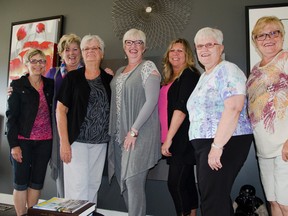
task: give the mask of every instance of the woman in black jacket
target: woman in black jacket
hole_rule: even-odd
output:
[[[28,71],[28,73],[17,80],[14,80],[10,83],[14,90],[8,100],[8,108],[6,112],[7,120],[7,136],[11,151],[11,158],[13,166],[14,182],[14,187],[13,198],[17,216],[25,214],[28,208],[37,204],[40,195],[40,191],[43,187],[47,166],[51,156],[52,141],[51,118],[51,112],[54,87],[54,81],[42,76],[46,68],[46,56],[42,51],[35,49],[30,49],[25,56],[25,61]]]
[[[195,183],[194,168],[195,161],[194,152],[192,146],[189,142],[188,134],[189,122],[186,106],[187,101],[198,81],[200,74],[194,66],[194,62],[191,48],[187,40],[183,39],[176,39],[170,43],[164,57],[164,65],[162,87],[160,91],[159,102],[159,108],[161,128],[161,140],[163,144],[161,150],[163,155],[167,157],[167,161],[169,165],[168,186],[171,195],[173,199],[176,210],[178,216],[196,215],[196,210],[198,207],[198,196]]]

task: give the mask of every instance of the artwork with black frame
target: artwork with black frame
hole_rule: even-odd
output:
[[[57,48],[57,44],[59,39],[62,34],[63,19],[63,15],[58,15],[60,16],[55,16],[42,18],[23,21],[15,22],[12,23],[11,28],[10,48],[9,55],[8,78],[8,85],[13,79],[17,79],[27,72],[27,69],[24,63],[24,55],[30,48],[34,48],[42,50],[46,56],[46,71],[48,71],[51,67],[55,67],[58,61]]]
[[[285,29],[286,34],[284,38],[284,49],[288,49],[288,3],[285,3],[281,4],[277,4],[259,5],[247,6],[245,7],[246,21],[246,26],[247,42],[246,40],[247,46],[247,72],[249,73],[254,65],[261,60],[260,56],[257,52],[257,49],[254,47],[251,36],[252,31],[258,19],[264,16],[275,16],[277,17],[283,22]]]

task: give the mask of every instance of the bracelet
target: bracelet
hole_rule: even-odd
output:
[[[133,137],[137,137],[138,135],[138,133],[131,129],[130,132],[130,136]]]
[[[217,149],[224,150],[224,147],[222,147],[218,145],[213,142],[211,145],[213,147]]]

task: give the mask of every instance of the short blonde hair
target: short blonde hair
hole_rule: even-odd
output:
[[[123,49],[125,46],[125,41],[133,38],[137,38],[143,41],[144,45],[145,48],[146,46],[146,37],[145,33],[141,30],[133,28],[129,30],[124,34],[123,39]]]
[[[30,49],[26,52],[26,53],[24,57],[24,60],[26,64],[29,62],[30,62],[31,58],[34,56],[39,54],[44,60],[46,60],[46,56],[43,51],[42,51],[38,49],[32,49],[34,48]]]
[[[66,34],[61,37],[59,41],[57,47],[59,56],[60,55],[61,57],[61,55],[66,48],[70,46],[70,44],[75,43],[78,45],[78,46],[80,50],[80,46],[81,38],[75,34],[71,33],[72,34]]]
[[[218,29],[209,27],[205,27],[201,29],[196,33],[196,34],[194,38],[194,42],[196,45],[199,39],[204,37],[205,38],[210,37],[214,38],[217,42],[217,43],[222,45],[223,43],[223,35],[222,31],[221,31]]]
[[[282,37],[284,37],[285,33],[284,26],[282,22],[278,17],[274,16],[265,16],[260,18],[259,18],[256,23],[252,31],[252,35],[251,35],[253,43],[255,44],[256,37],[267,24],[273,24],[277,26],[278,26],[280,32]]]

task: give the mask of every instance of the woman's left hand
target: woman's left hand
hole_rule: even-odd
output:
[[[288,141],[287,139],[283,146],[282,151],[282,158],[286,163],[288,160]]]
[[[124,142],[124,149],[127,151],[131,150],[130,149],[134,150],[135,145],[137,137],[133,137],[130,135],[130,131],[129,131],[126,136]]]
[[[211,169],[214,170],[218,171],[218,170],[222,168],[222,164],[220,160],[223,152],[223,149],[220,149],[211,147],[211,149],[208,155],[208,163]]]

